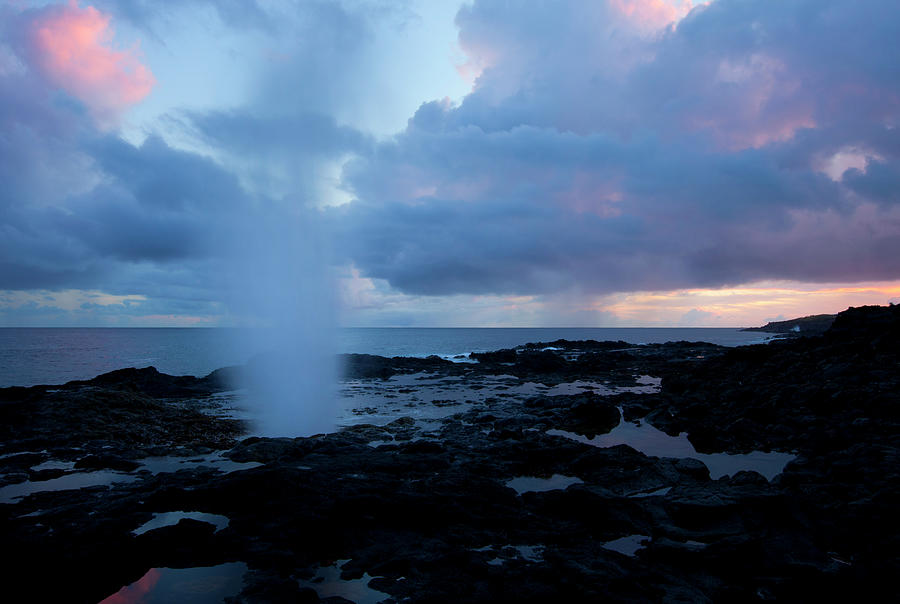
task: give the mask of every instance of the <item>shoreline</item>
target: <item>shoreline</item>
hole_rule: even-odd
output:
[[[220,367],[243,364],[263,350],[238,351],[229,328],[184,329],[168,328],[39,328],[38,344],[29,335],[29,329],[0,329],[0,387],[59,384],[74,380],[88,380],[105,373],[127,367],[155,367],[164,373],[201,377]],[[711,340],[715,343],[736,345],[761,343],[768,338],[761,334],[744,333],[732,328],[520,328],[363,328],[361,333],[345,329],[338,330],[336,351],[343,353],[377,354],[383,356],[408,356],[422,358],[435,354],[446,358],[518,346],[530,341],[553,340],[563,336],[569,339],[628,340],[633,344],[683,340]],[[20,333],[15,338],[11,330]]]
[[[228,573],[229,602],[316,601],[342,593],[391,601],[602,600],[658,601],[662,598],[739,600],[753,594],[790,600],[896,593],[900,450],[899,312],[891,306],[846,310],[825,335],[736,348],[685,342],[638,347],[616,342],[550,342],[478,355],[475,363],[452,363],[439,358],[345,356],[344,398],[350,422],[333,433],[301,438],[247,437],[244,423],[211,415],[200,403],[228,384],[224,371],[201,378],[172,377],[146,370],[122,370],[80,383],[50,387],[0,389],[0,411],[5,432],[0,453],[1,486],[47,482],[100,471],[130,480],[80,489],[38,492],[0,504],[0,521],[17,558],[11,568],[9,594],[48,599],[97,602],[134,583],[167,585],[166,568]],[[713,470],[701,461],[722,454],[739,460],[784,452],[771,470]],[[40,581],[38,570],[58,568],[56,582]]]

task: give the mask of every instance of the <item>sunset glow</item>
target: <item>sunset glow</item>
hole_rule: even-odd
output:
[[[161,578],[161,573],[158,569],[153,568],[143,575],[139,580],[132,584],[124,587],[118,592],[102,600],[99,604],[139,604],[145,601],[147,595],[151,593]]]
[[[598,308],[616,314],[624,324],[647,325],[654,323],[691,326],[728,327],[742,327],[762,325],[769,321],[786,319],[813,314],[834,314],[852,306],[884,305],[890,302],[900,303],[900,282],[877,282],[848,285],[816,285],[786,282],[770,282],[725,289],[697,289],[613,296],[598,300]]]
[[[643,27],[652,28],[659,28],[679,20],[691,11],[692,5],[691,0],[611,0],[610,5],[614,10]]]
[[[388,0],[372,11],[369,2],[281,3],[246,2],[122,3],[81,0],[27,0],[0,5],[0,65],[1,179],[0,304],[2,325],[230,325],[254,321],[230,302],[235,260],[227,246],[245,241],[248,222],[269,235],[292,223],[295,243],[315,235],[346,325],[537,326],[748,326],[781,316],[838,312],[850,306],[895,300],[900,270],[900,152],[900,83],[896,70],[898,12],[884,2],[852,3],[842,0],[602,0],[553,3],[524,0]],[[274,283],[320,270],[302,259],[266,267]]]

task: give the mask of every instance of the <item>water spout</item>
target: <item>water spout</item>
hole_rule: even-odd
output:
[[[309,210],[289,212],[277,205],[270,205],[267,212],[264,207],[237,226],[233,244],[232,307],[251,328],[238,330],[236,344],[243,352],[264,351],[248,363],[242,386],[246,389],[245,403],[256,419],[254,432],[269,436],[303,436],[332,430],[336,420],[336,379],[334,291],[324,248],[325,239],[317,213]]]

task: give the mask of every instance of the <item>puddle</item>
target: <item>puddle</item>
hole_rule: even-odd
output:
[[[115,483],[131,482],[139,478],[135,475],[111,471],[103,470],[91,472],[79,472],[44,481],[27,481],[10,485],[0,488],[0,503],[13,503],[17,500],[29,495],[40,492],[70,490],[102,485],[109,485]]]
[[[625,387],[618,389],[619,392],[628,392],[640,394],[651,394],[660,392],[662,379],[661,377],[655,377],[648,375],[641,375],[636,378],[637,386]]]
[[[228,526],[229,520],[226,516],[197,512],[193,512],[175,511],[177,512],[154,513],[152,519],[133,531],[133,535],[140,535],[146,532],[159,528],[176,525],[182,519],[186,518],[213,524],[216,528],[215,532],[218,532]]]
[[[517,477],[506,482],[505,486],[512,488],[520,495],[527,492],[541,492],[553,490],[563,490],[574,484],[584,483],[580,478],[554,474],[549,478],[527,477]]]
[[[520,557],[525,560],[531,562],[539,562],[543,561],[543,554],[544,546],[538,545],[534,546],[524,545],[519,545],[517,546],[513,546],[517,551]]]
[[[396,444],[396,441],[390,440],[391,441],[385,440],[374,440],[367,443],[367,447],[368,446],[372,448],[377,448],[383,445],[391,445]]]
[[[221,452],[202,456],[182,457],[163,456],[159,457],[149,457],[138,460],[142,465],[135,472],[146,470],[154,474],[174,472],[184,469],[194,469],[202,467],[211,467],[223,473],[227,473],[254,468],[263,465],[259,462],[236,462],[224,457]]]
[[[47,449],[40,451],[17,451],[1,454],[0,455],[0,460],[21,455],[34,455],[47,454]]]
[[[650,537],[645,535],[630,535],[609,542],[603,543],[601,547],[632,557],[636,555],[636,552],[646,547],[644,543],[650,540]]]
[[[618,391],[598,382],[576,381],[574,382],[563,383],[548,387],[542,383],[534,382],[526,382],[510,387],[507,391],[512,394],[534,396],[534,395],[547,396],[570,395],[583,394],[588,392],[592,392],[601,395],[610,395],[614,394]]]
[[[778,452],[753,452],[746,454],[730,454],[722,453],[708,454],[698,453],[688,439],[686,433],[675,436],[671,436],[640,420],[637,424],[620,420],[618,426],[608,433],[589,439],[585,436],[566,431],[553,429],[546,431],[548,435],[561,436],[597,447],[605,448],[625,444],[649,456],[677,458],[694,458],[704,463],[710,471],[711,478],[716,479],[745,470],[758,472],[769,480],[782,472],[787,463],[796,458],[794,454]]]
[[[159,568],[150,569],[142,578],[104,599],[99,604],[169,604],[175,602],[182,604],[220,604],[225,598],[237,595],[243,587],[243,577],[247,570],[246,564],[238,562],[209,567],[197,567],[181,569]]]
[[[472,409],[471,400],[484,399],[484,394],[478,395],[464,387],[433,380],[428,383],[415,383],[415,376],[419,373],[400,377],[396,383],[380,383],[376,387],[344,389],[340,398],[337,423],[338,428],[361,424],[386,425],[401,417],[410,417],[416,420],[427,421],[439,420]]]
[[[70,473],[56,478],[42,481],[25,481],[0,487],[0,503],[12,503],[30,494],[47,491],[73,490],[88,487],[118,483],[133,482],[141,477],[140,473],[145,470],[155,474],[202,467],[211,467],[221,472],[226,473],[257,467],[264,464],[257,462],[238,463],[223,457],[221,452],[203,456],[189,457],[150,457],[138,460],[142,465],[134,471],[126,473],[109,470]],[[34,466],[32,470],[60,469],[69,470],[74,467],[74,462],[66,462],[50,460]]]
[[[627,496],[627,497],[632,498],[642,498],[656,496],[664,496],[670,491],[672,487],[665,487],[650,491],[634,493]]]
[[[481,376],[448,376],[437,373],[420,372],[393,376],[386,380],[345,380],[341,384],[337,415],[337,428],[344,428],[362,424],[385,425],[401,417],[411,417],[418,422],[439,421],[451,416],[468,411],[479,405],[499,403],[500,399],[523,400],[533,396],[551,396],[593,393],[600,395],[613,395],[625,392],[657,392],[661,379],[649,376],[635,376],[636,386],[610,387],[601,382],[579,380],[548,386],[536,381],[523,381],[514,375],[500,374]]]
[[[624,392],[658,392],[660,378],[641,376],[636,378],[637,385],[629,387],[609,387],[601,382],[580,380],[549,386],[533,381],[522,381],[516,376],[504,374],[481,376],[474,378],[427,373],[396,375],[386,380],[349,380],[341,382],[337,425],[342,428],[360,424],[385,425],[400,417],[411,417],[417,420],[438,420],[470,410],[473,406],[493,402],[499,397],[524,399],[533,396],[550,396],[595,393],[599,395],[613,395]]]
[[[49,460],[34,466],[30,468],[33,471],[40,471],[50,469],[72,470],[75,466],[75,461],[66,462],[54,460]]]
[[[309,587],[315,590],[321,599],[335,596],[339,596],[357,604],[377,604],[391,597],[389,594],[372,589],[367,584],[374,578],[365,572],[361,578],[352,580],[344,580],[340,578],[342,566],[351,560],[349,559],[337,561],[333,566],[319,568],[314,579],[310,581],[299,581],[301,587]]]

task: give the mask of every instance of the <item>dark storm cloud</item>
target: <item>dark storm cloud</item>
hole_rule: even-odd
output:
[[[84,143],[81,147],[89,155],[91,168],[99,175],[100,182],[80,194],[57,193],[64,203],[41,206],[15,203],[4,216],[3,263],[0,267],[0,289],[18,289],[98,286],[100,274],[109,277],[126,268],[123,264],[146,262],[157,263],[180,262],[207,256],[215,243],[209,239],[220,232],[220,223],[248,200],[235,177],[208,159],[172,149],[159,139],[151,137],[139,148],[115,138],[102,137]]]
[[[696,9],[674,27],[655,33],[614,8],[622,3],[476,3],[461,10],[457,20],[462,45],[481,74],[474,89],[457,107],[441,102],[424,103],[403,133],[347,165],[343,177],[358,199],[332,213],[346,257],[367,276],[385,279],[404,292],[424,294],[479,293],[545,293],[568,287],[597,293],[695,286],[711,287],[767,279],[846,281],[900,278],[900,209],[896,204],[900,99],[900,17],[894,2],[720,0]],[[847,157],[866,169],[842,169]]]
[[[888,162],[873,159],[867,162],[865,172],[857,168],[849,169],[844,175],[844,180],[851,189],[863,197],[887,204],[900,204],[900,161],[895,160]]]

